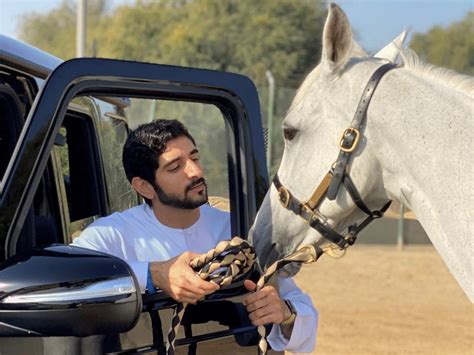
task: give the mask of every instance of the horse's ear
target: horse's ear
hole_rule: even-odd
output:
[[[408,30],[404,30],[401,34],[394,39],[377,53],[373,56],[375,57],[389,60],[391,62],[396,62],[400,52],[403,48],[403,46],[407,36]]]
[[[323,35],[323,39],[322,58],[321,63],[325,66],[332,72],[334,72],[341,68],[347,61],[351,52],[352,42],[352,34],[349,22],[346,15],[338,5],[331,3],[329,6],[329,11],[324,28]]]

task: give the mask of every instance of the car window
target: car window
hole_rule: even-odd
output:
[[[21,108],[21,103],[15,91],[8,85],[4,84],[0,84],[0,165],[0,182],[5,172],[19,136],[24,115]]]
[[[102,176],[102,166],[100,162],[96,131],[91,118],[85,114],[73,113],[67,113],[55,143],[55,152],[57,159],[57,169],[59,173],[60,200],[65,216],[68,235],[73,235],[81,230],[94,219],[103,214],[105,205],[103,192],[104,186]]]
[[[139,201],[138,196],[131,186],[126,177],[122,162],[122,151],[129,132],[128,124],[123,114],[114,112],[112,106],[99,102],[101,111],[100,120],[97,128],[98,132],[106,183],[109,205],[109,212],[121,211],[136,205]]]
[[[10,169],[1,180],[1,207],[4,224],[0,224],[0,248],[8,258],[16,252],[22,224],[29,219],[33,197],[43,181],[46,196],[56,189],[59,201],[37,204],[59,210],[42,215],[60,220],[58,240],[69,243],[70,234],[79,231],[97,217],[111,214],[108,179],[105,164],[106,155],[101,153],[102,146],[110,142],[98,139],[101,116],[108,112],[97,107],[94,97],[116,106],[113,113],[129,118],[132,126],[135,117],[148,121],[155,118],[178,118],[186,124],[198,142],[211,195],[230,196],[232,234],[246,235],[268,184],[261,146],[261,136],[260,115],[255,87],[247,78],[229,73],[215,72],[211,75],[205,70],[164,66],[142,63],[88,58],[65,62],[49,75],[45,88],[37,99],[34,113],[25,126],[23,138],[15,148],[18,153]],[[129,105],[128,96],[143,100],[141,113],[139,105]],[[54,185],[47,179],[42,178],[46,167],[54,176]],[[122,138],[124,125],[119,124],[116,133]],[[43,235],[49,235],[49,229],[45,227]],[[200,107],[190,102],[206,103]],[[208,126],[203,122],[219,122]],[[30,229],[34,232],[34,223],[30,223]],[[27,233],[30,237],[34,241],[34,233]],[[112,164],[119,165],[117,158]]]

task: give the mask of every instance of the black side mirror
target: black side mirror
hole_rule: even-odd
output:
[[[0,266],[0,337],[11,336],[87,336],[100,334],[125,332],[134,327],[142,311],[142,300],[137,280],[127,263],[118,258],[102,253],[73,246],[55,245],[43,249],[35,250],[28,254],[14,256]]]

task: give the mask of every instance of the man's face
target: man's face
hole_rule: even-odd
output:
[[[207,189],[200,162],[199,152],[189,138],[183,136],[170,140],[166,146],[166,150],[159,156],[159,167],[155,174],[155,191],[161,203],[175,208],[194,209],[202,205],[208,201]]]

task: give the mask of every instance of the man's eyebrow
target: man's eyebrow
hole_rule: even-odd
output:
[[[196,148],[192,150],[189,154],[190,155],[191,155],[199,153],[198,149]]]

